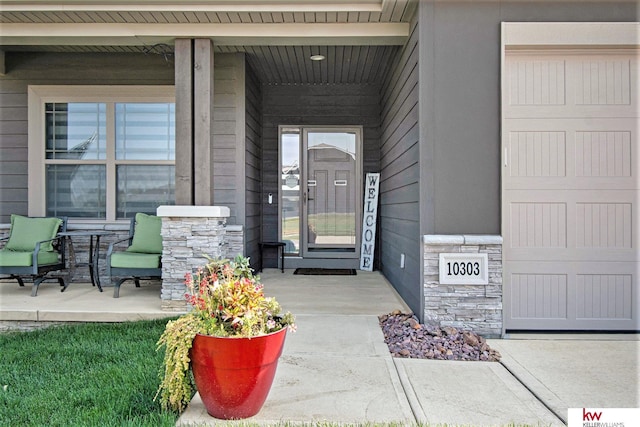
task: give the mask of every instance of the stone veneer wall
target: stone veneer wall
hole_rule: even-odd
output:
[[[227,257],[226,229],[225,224],[230,212],[229,207],[205,206],[160,206],[157,213],[162,219],[163,254],[162,259],[162,285],[161,298],[162,310],[183,312],[187,310],[187,304],[184,297],[186,288],[184,282],[185,273],[194,271],[199,267],[205,264],[207,260],[205,255],[212,258]]]
[[[225,257],[231,259],[235,258],[238,255],[244,255],[244,234],[242,225],[226,225],[225,244]]]
[[[427,235],[423,237],[424,255],[424,297],[425,301],[424,316],[425,322],[442,327],[451,326],[461,329],[467,329],[486,337],[501,337],[503,331],[502,294],[502,236],[461,235]],[[488,253],[488,285],[453,284],[441,284],[439,280],[439,253]]]

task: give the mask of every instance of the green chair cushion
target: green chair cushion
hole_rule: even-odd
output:
[[[0,250],[0,266],[5,267],[27,267],[32,266],[33,255],[33,251],[18,251],[10,250],[6,249]],[[51,252],[47,251],[40,251],[38,254],[38,265],[49,265],[58,263],[58,253],[54,251]]]
[[[160,268],[161,258],[161,254],[151,254],[131,252],[125,252],[119,252],[111,254],[111,268]]]
[[[12,214],[11,219],[10,237],[4,248],[15,251],[34,251],[37,242],[52,239],[56,236],[59,228],[62,223],[61,219],[53,217],[45,218],[33,218]],[[48,242],[40,246],[40,251],[53,251],[52,242]]]
[[[157,216],[149,215],[137,212],[135,222],[134,234],[131,246],[126,251],[131,252],[150,254],[162,254],[161,218]]]

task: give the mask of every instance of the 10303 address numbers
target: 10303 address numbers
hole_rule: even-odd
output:
[[[447,274],[450,276],[454,275],[455,276],[480,276],[480,262],[447,262]]]

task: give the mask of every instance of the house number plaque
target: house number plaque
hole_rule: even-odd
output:
[[[439,253],[439,282],[442,284],[477,284],[484,285],[488,284],[488,255],[485,253]]]

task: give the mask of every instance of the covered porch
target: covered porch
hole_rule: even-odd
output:
[[[45,149],[34,150],[32,140],[39,130],[31,129],[43,120],[23,117],[30,108],[28,93],[39,92],[39,105],[46,105],[57,90],[56,103],[100,102],[117,93],[131,102],[145,102],[140,93],[160,91],[175,104],[175,147],[154,165],[154,174],[137,174],[137,181],[169,182],[165,192],[148,183],[133,182],[127,191],[117,192],[113,181],[105,199],[114,206],[128,198],[153,214],[156,205],[229,206],[227,224],[243,228],[243,254],[251,259],[253,266],[277,267],[277,250],[260,251],[260,242],[287,241],[285,267],[358,267],[362,218],[362,191],[365,173],[384,173],[380,186],[380,206],[374,268],[381,271],[417,313],[420,309],[421,266],[419,236],[419,180],[417,108],[418,68],[417,0],[370,0],[355,2],[211,2],[126,5],[106,0],[98,6],[86,3],[41,5],[7,1],[0,16],[4,20],[0,43],[0,77],[11,93],[23,98],[16,114],[28,124],[19,141],[20,157],[28,166],[15,177],[19,203],[2,203],[0,218],[17,212],[42,216],[46,210],[44,192],[28,191],[23,188],[47,188],[44,173],[47,161],[69,168],[69,159],[33,159],[31,150],[43,158]],[[72,218],[71,225],[77,229],[119,226],[123,215],[108,205],[104,218]],[[339,152],[312,136],[357,134],[356,151]],[[283,139],[296,135],[298,154],[292,156]],[[106,162],[110,175],[131,166]],[[349,165],[346,173],[335,166],[337,159]],[[138,160],[147,168],[150,159]],[[90,185],[81,189],[91,194]]]

